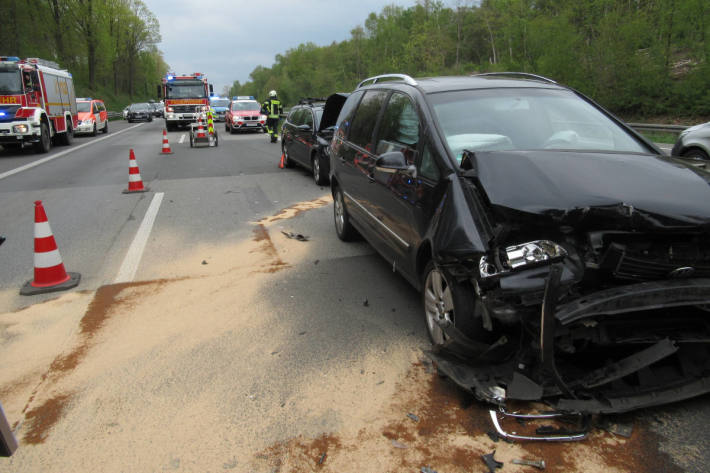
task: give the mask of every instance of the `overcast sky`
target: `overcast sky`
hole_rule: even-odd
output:
[[[231,85],[234,80],[247,81],[252,70],[259,65],[270,67],[274,62],[275,56],[303,43],[312,42],[321,46],[348,39],[353,28],[358,25],[363,25],[370,12],[380,13],[384,6],[392,4],[409,7],[415,4],[415,0],[235,0],[142,0],[159,20],[162,41],[158,46],[173,72],[180,73],[203,72],[214,86],[215,92],[220,93],[225,85]]]

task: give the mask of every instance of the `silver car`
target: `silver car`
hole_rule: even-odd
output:
[[[710,161],[710,122],[690,127],[684,130],[680,135],[671,152],[672,156],[683,156],[698,160]]]

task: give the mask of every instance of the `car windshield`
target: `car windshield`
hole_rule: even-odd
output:
[[[211,106],[214,107],[228,107],[230,102],[228,99],[220,99],[216,100],[212,100],[211,102]]]
[[[90,112],[91,110],[91,103],[89,102],[77,102],[77,111],[80,112]]]
[[[448,145],[456,159],[460,164],[464,150],[475,151],[531,150],[539,149],[558,150],[590,150],[647,153],[651,151],[597,109],[570,91],[533,88],[516,88],[455,91],[430,94],[434,110]]]
[[[148,103],[137,103],[139,104],[135,104],[131,105],[131,110],[134,111],[149,111],[150,107]]]
[[[0,94],[7,95],[22,94],[23,92],[20,73],[16,66],[10,70],[4,70],[0,69]]]
[[[188,83],[169,83],[166,88],[166,98],[170,99],[185,98],[206,98],[206,93],[204,83],[197,81],[193,81]]]
[[[260,110],[260,107],[257,101],[238,101],[232,103],[232,111],[247,111]]]

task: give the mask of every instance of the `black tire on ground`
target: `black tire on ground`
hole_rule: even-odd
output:
[[[108,132],[109,123],[108,118],[105,123],[105,125],[102,131],[103,134],[107,134]]]
[[[67,130],[66,132],[61,134],[61,138],[59,140],[61,144],[65,146],[69,146],[72,144],[74,137],[74,131],[71,125],[71,123],[67,123]]]
[[[311,158],[312,169],[313,173],[314,180],[316,185],[322,185],[326,184],[328,180],[328,176],[324,174],[324,172],[320,162],[320,157],[318,153],[314,153]]]
[[[97,134],[97,126],[95,122],[93,128],[91,135],[92,136],[96,136]]]
[[[358,235],[357,230],[352,226],[345,202],[343,193],[339,186],[335,188],[334,203],[334,223],[337,236],[343,241],[353,241]]]
[[[51,146],[51,139],[48,125],[46,121],[42,121],[40,128],[41,132],[40,139],[37,143],[34,143],[34,149],[36,153],[46,153],[50,150]]]
[[[424,283],[422,293],[425,325],[431,341],[435,345],[441,345],[447,338],[434,319],[446,319],[453,323],[456,328],[473,340],[484,342],[492,342],[493,334],[483,328],[480,306],[477,308],[475,293],[474,289],[468,281],[459,282],[445,271],[437,269],[431,260],[425,268],[423,276]]]
[[[289,154],[282,140],[282,153],[284,156],[284,167],[289,168],[290,168],[294,166],[294,161],[289,158]]]
[[[682,153],[683,156],[693,159],[702,160],[708,161],[710,158],[707,153],[702,150],[698,148],[692,148],[687,150]]]

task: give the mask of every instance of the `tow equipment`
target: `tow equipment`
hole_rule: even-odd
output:
[[[58,64],[38,58],[21,59],[14,56],[0,56],[0,145],[12,148],[21,148],[31,143],[37,153],[45,153],[50,150],[52,142],[70,146],[78,122],[77,107],[72,75],[68,71],[60,69]]]

